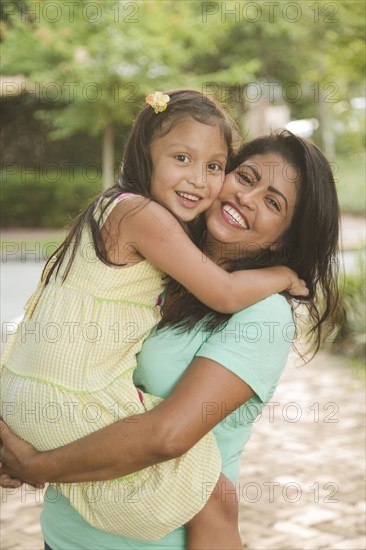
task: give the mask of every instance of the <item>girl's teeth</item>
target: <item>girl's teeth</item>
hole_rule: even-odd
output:
[[[233,221],[242,227],[246,229],[248,229],[248,227],[243,218],[235,209],[228,205],[224,205],[223,208],[226,213],[233,219]]]
[[[183,198],[187,199],[191,201],[197,202],[199,201],[199,197],[185,193],[181,192],[177,192],[177,194]]]

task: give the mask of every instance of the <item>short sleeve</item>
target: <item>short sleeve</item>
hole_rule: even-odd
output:
[[[213,360],[232,372],[249,385],[262,402],[266,402],[270,399],[284,369],[290,349],[295,330],[290,306],[283,296],[275,294],[233,315],[226,326],[221,330],[209,335],[207,339],[201,346],[196,355]]]

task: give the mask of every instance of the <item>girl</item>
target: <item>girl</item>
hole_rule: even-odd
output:
[[[41,286],[31,300],[12,348],[6,355],[2,372],[2,401],[13,404],[18,413],[4,418],[21,437],[30,441],[40,450],[48,450],[68,443],[119,419],[148,411],[162,400],[136,390],[132,377],[142,342],[161,318],[157,300],[163,288],[163,273],[175,279],[206,305],[223,313],[238,311],[276,292],[287,290],[296,295],[307,296],[307,289],[289,268],[278,266],[272,268],[228,273],[214,263],[193,244],[172,214],[182,222],[190,222],[211,205],[220,190],[227,158],[231,151],[231,128],[229,120],[214,102],[195,91],[177,91],[164,98],[157,93],[138,116],[126,148],[121,177],[114,187],[101,195],[77,218],[66,240],[46,267]],[[220,474],[220,457],[213,435],[208,434],[183,456],[141,471],[121,480],[115,479],[102,484],[61,485],[59,489],[88,522],[105,531],[144,540],[155,540],[188,521],[203,508],[202,484],[215,484]],[[218,531],[214,520],[211,530],[194,529],[210,548],[219,543],[224,549],[241,543],[230,516],[224,510],[230,503],[215,498],[210,506],[223,508],[221,516],[230,518]],[[229,200],[223,208],[223,216],[239,231],[250,231],[250,221],[240,215]],[[221,258],[230,253],[217,241],[213,246]],[[27,423],[25,409],[36,409],[35,422]],[[268,203],[273,209],[277,198],[269,197]],[[134,497],[136,488],[140,488],[137,501]],[[196,543],[193,535],[191,542],[193,549]]]

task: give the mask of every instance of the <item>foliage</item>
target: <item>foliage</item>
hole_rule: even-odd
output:
[[[219,84],[218,94],[221,99],[230,99],[235,109],[243,106],[242,90],[250,82],[283,83],[336,82],[341,96],[349,82],[361,81],[364,73],[363,23],[365,10],[364,3],[356,1],[338,2],[296,3],[299,17],[284,4],[272,3],[184,1],[184,10],[180,0],[121,1],[107,0],[68,2],[49,2],[45,11],[41,1],[18,2],[19,11],[3,12],[2,37],[3,72],[9,75],[22,74],[31,83],[30,90],[37,83],[41,93],[48,94],[59,107],[58,113],[41,111],[40,116],[52,121],[54,138],[68,136],[82,130],[98,136],[108,121],[129,122],[140,107],[144,96],[153,90],[184,86],[204,87],[212,83]],[[308,48],[309,43],[317,46]]]
[[[361,95],[364,76],[364,30],[365,4],[356,0],[329,2],[261,2],[241,1],[209,2],[195,0],[173,0],[95,0],[44,2],[40,0],[24,0],[3,3],[0,29],[2,41],[2,68],[5,75],[20,75],[27,82],[22,89],[39,103],[36,116],[50,125],[52,139],[60,139],[83,132],[104,138],[104,170],[113,165],[113,125],[129,125],[143,104],[144,97],[154,90],[167,90],[179,87],[194,87],[206,92],[214,92],[220,100],[228,103],[238,121],[242,122],[244,113],[253,105],[253,99],[246,94],[251,83],[259,87],[258,101],[263,98],[273,103],[287,101],[294,116],[316,117],[322,121],[321,128],[324,133],[328,109],[351,94]],[[290,99],[297,87],[300,92],[296,99]],[[45,100],[53,105],[52,109],[44,109]],[[287,85],[293,91],[288,94],[283,92]],[[315,140],[321,141],[321,135],[315,135]]]
[[[339,328],[334,342],[331,347],[333,352],[340,353],[353,359],[365,360],[366,356],[366,310],[365,306],[366,300],[365,269],[365,262],[364,257],[360,258],[358,269],[354,272],[345,275],[344,284],[341,290],[340,301],[340,305],[344,308],[345,316]]]
[[[3,69],[6,74],[12,75],[21,73],[29,82],[29,90],[42,95],[48,94],[59,107],[58,113],[41,110],[39,116],[52,122],[53,128],[52,136],[58,138],[72,135],[81,130],[94,135],[101,133],[108,121],[129,122],[142,105],[143,97],[153,90],[184,86],[199,86],[203,78],[198,79],[195,65],[198,52],[215,50],[216,39],[226,29],[209,23],[203,27],[200,2],[186,2],[183,12],[179,1],[117,2],[109,0],[101,0],[91,3],[86,0],[81,0],[72,12],[63,5],[58,17],[57,3],[49,3],[46,13],[40,8],[40,17],[32,17],[32,10],[37,2],[23,2],[23,11],[13,14],[3,26]],[[241,61],[240,72],[242,78],[252,78],[251,61]],[[24,52],[32,51],[32,55],[24,57]]]
[[[342,212],[365,216],[366,210],[365,168],[366,164],[366,160],[364,152],[356,153],[350,155],[337,157],[333,165],[333,171],[336,182],[339,201]]]
[[[101,176],[86,178],[84,174],[75,170],[71,178],[69,172],[63,174],[50,171],[46,174],[30,173],[25,178],[19,173],[5,174],[0,172],[1,182],[2,209],[1,216],[1,227],[54,228],[65,227],[80,211],[102,189]]]

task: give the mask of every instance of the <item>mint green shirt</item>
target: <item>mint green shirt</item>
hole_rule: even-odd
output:
[[[195,356],[200,356],[213,360],[232,372],[251,387],[255,393],[252,398],[216,426],[214,432],[222,457],[222,472],[235,483],[239,475],[240,456],[252,430],[252,424],[266,402],[270,401],[285,366],[294,332],[294,325],[290,307],[285,298],[276,294],[232,316],[225,328],[212,334],[204,331],[199,324],[194,330],[182,334],[171,328],[153,332],[143,344],[134,378],[136,385],[143,386],[146,392],[166,398]],[[52,550],[84,550],[168,549],[181,550],[185,549],[185,529],[181,527],[157,542],[148,543],[107,534],[92,527],[73,509],[69,502],[52,488],[47,489],[41,521],[44,538]],[[216,405],[204,404],[203,414],[210,414],[210,407]]]

